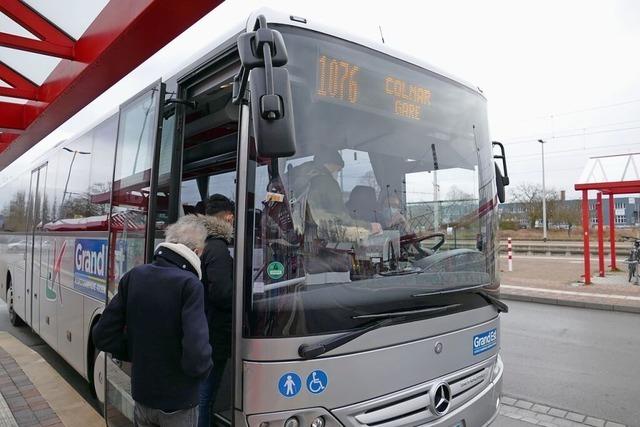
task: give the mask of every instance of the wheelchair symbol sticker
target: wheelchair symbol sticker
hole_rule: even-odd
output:
[[[281,395],[287,398],[292,398],[296,396],[300,391],[302,386],[301,379],[295,372],[289,372],[282,375],[278,383],[278,388]]]
[[[325,391],[328,385],[328,376],[324,371],[320,370],[312,371],[307,378],[306,383],[308,391],[313,394],[319,394]]]

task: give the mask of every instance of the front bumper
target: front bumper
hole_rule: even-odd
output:
[[[504,369],[501,360],[498,358],[499,370],[489,385],[477,395],[460,407],[443,417],[434,422],[424,425],[431,427],[451,427],[455,426],[472,427],[479,426],[486,427],[490,425],[498,415],[502,390],[502,382]]]
[[[490,377],[484,382],[485,386],[474,395],[455,407],[445,415],[434,419],[434,415],[429,409],[425,409],[419,417],[407,417],[391,419],[378,425],[388,427],[406,427],[410,426],[433,427],[487,427],[494,421],[498,414],[502,387],[502,381],[504,368],[501,359],[498,354],[494,359],[496,363],[491,365]],[[264,421],[270,425],[283,425],[285,420],[294,417],[299,421],[301,426],[309,426],[314,418],[323,417],[326,427],[371,427],[362,415],[370,416],[372,412],[362,410],[370,406],[371,402],[364,402],[360,404],[345,408],[336,409],[329,412],[325,409],[320,407],[297,410],[254,415],[248,417],[247,422],[250,427],[259,427]],[[461,371],[464,376],[467,371],[477,369],[477,367],[472,367]],[[461,375],[457,373],[452,376]],[[388,406],[385,410],[389,410]]]

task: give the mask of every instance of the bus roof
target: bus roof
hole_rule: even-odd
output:
[[[467,88],[477,94],[484,97],[482,93],[477,87],[442,70],[426,62],[372,39],[353,34],[310,19],[295,19],[289,14],[268,8],[260,8],[252,13],[246,19],[225,22],[225,29],[211,38],[211,28],[221,28],[220,22],[216,22],[217,11],[210,12],[158,51],[82,109],[45,138],[53,148],[48,152],[81,135],[116,112],[120,104],[124,102],[133,94],[160,78],[164,81],[176,78],[180,78],[211,58],[214,51],[222,45],[231,43],[237,34],[252,28],[258,15],[263,14],[267,18],[267,22],[306,29],[346,40],[410,63],[435,73]],[[67,127],[74,127],[70,136]],[[2,177],[0,184],[9,178]],[[210,37],[201,37],[205,33]]]
[[[302,17],[297,17],[278,11],[268,8],[262,8],[253,13],[249,19],[248,23],[248,27],[252,26],[258,15],[262,14],[267,18],[267,22],[293,26],[303,28],[346,40],[385,54],[412,64],[435,73],[470,89],[474,92],[484,97],[478,87],[443,70],[423,60],[419,59],[399,50],[392,48],[387,45],[376,40],[342,30],[323,23]]]

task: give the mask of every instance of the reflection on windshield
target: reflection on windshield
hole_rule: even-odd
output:
[[[411,296],[426,291],[455,289],[462,285],[487,285],[495,280],[493,236],[495,231],[493,171],[484,100],[468,89],[397,60],[326,37],[301,31],[285,35],[290,56],[289,71],[292,75],[297,145],[296,156],[280,160],[256,159],[255,202],[255,226],[251,296],[253,315],[261,334],[284,335],[342,328],[322,316],[310,326],[310,314],[319,301],[334,301],[327,293],[346,292],[352,311],[369,311],[384,301],[373,302],[372,295],[387,295],[388,309],[412,307]],[[299,330],[268,330],[269,317],[284,316]],[[404,293],[402,283],[412,283]],[[351,58],[344,65],[338,58]]]

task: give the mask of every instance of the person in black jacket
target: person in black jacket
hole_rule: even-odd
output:
[[[193,216],[186,216],[166,229],[166,240],[157,247],[152,264],[136,266],[124,275],[120,281],[118,291],[106,308],[99,321],[93,329],[93,340],[97,349],[110,353],[118,359],[132,362],[131,376],[132,396],[135,402],[134,416],[136,425],[141,427],[162,426],[197,426],[199,389],[212,367],[209,333],[204,310],[204,301],[199,254],[203,251],[206,231],[200,221]]]
[[[209,377],[202,385],[200,395],[200,406],[199,427],[209,427],[211,423],[211,415],[213,402],[217,395],[227,362],[231,355],[231,348],[233,289],[233,260],[228,249],[232,238],[235,206],[233,202],[223,195],[217,194],[208,197],[206,208],[206,216],[199,216],[207,231],[206,245],[201,258],[203,275],[202,279],[205,290],[206,300],[205,306],[210,334],[210,340],[213,350],[213,368]]]

